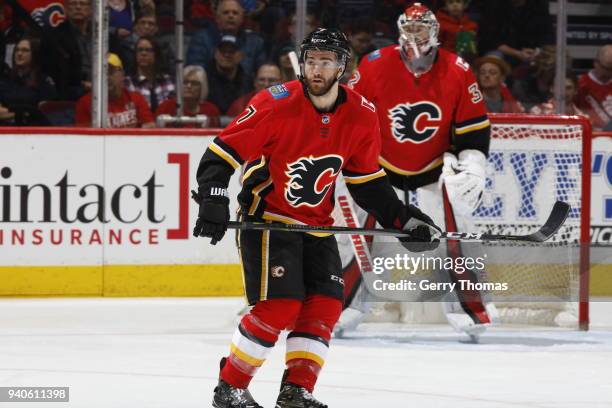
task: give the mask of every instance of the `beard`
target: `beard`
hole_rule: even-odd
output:
[[[327,80],[327,79],[319,77],[318,79],[322,80],[322,82],[313,82],[312,79],[305,78],[308,91],[311,95],[316,96],[322,96],[328,93],[332,87],[335,81],[333,77]]]

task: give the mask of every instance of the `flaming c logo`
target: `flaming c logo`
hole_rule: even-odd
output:
[[[34,9],[31,13],[32,18],[42,27],[49,27],[54,28],[58,26],[65,21],[66,17],[65,11],[63,5],[58,2],[54,2],[49,4],[44,7],[39,7]]]
[[[441,110],[438,105],[428,101],[423,101],[412,104],[408,103],[401,103],[390,109],[389,108],[388,116],[391,121],[391,131],[394,137],[400,144],[409,141],[413,143],[422,143],[430,139],[435,135],[439,128],[439,124],[442,117]]]
[[[334,186],[335,180],[341,169],[343,161],[342,157],[337,155],[328,155],[319,157],[303,157],[287,165],[287,170],[285,173],[289,178],[286,184],[285,191],[285,199],[294,207],[298,207],[304,205],[310,207],[315,207],[321,203],[329,191]]]

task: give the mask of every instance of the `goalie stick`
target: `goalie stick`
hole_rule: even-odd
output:
[[[533,233],[525,235],[509,235],[481,233],[443,232],[437,235],[437,239],[444,240],[473,241],[513,241],[536,242],[543,242],[551,238],[559,229],[565,221],[570,210],[569,204],[558,200],[554,205],[548,218],[542,227],[537,231]],[[230,221],[228,225],[229,229],[256,230],[268,230],[292,232],[343,234],[402,236],[408,236],[411,234],[395,229],[379,229],[357,228],[330,226],[314,226],[298,224],[286,224],[275,222],[270,223],[250,222],[242,222]]]
[[[345,302],[348,302],[345,307],[338,321],[334,327],[334,333],[336,337],[343,338],[345,332],[355,329],[362,321],[371,308],[371,304],[374,299],[372,295],[360,281],[373,273],[373,263],[368,244],[364,236],[357,234],[351,234],[349,238],[353,254],[357,263],[358,269],[358,273],[361,278],[351,287],[350,286],[349,280],[345,274],[345,290],[348,286],[351,290],[345,294]],[[358,226],[356,214],[353,207],[352,202],[348,195],[341,194],[336,197],[336,205],[334,211],[337,215],[341,223],[351,228],[357,228]]]

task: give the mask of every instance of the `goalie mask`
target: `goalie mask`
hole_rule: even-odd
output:
[[[304,66],[307,52],[312,50],[323,51],[331,51],[335,53],[337,57],[337,62],[342,69],[336,80],[338,80],[346,70],[351,54],[349,42],[345,34],[339,30],[322,28],[317,28],[305,37],[300,46],[299,62],[300,64],[301,81],[304,77]]]
[[[399,33],[399,41],[402,59],[409,71],[418,77],[424,74],[430,70],[434,62],[437,53],[438,43],[439,24],[433,12],[419,3],[414,3],[403,12],[399,17],[397,22]]]

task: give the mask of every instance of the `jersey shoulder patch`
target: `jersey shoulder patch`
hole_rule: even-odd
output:
[[[456,59],[455,64],[462,69],[462,70],[467,72],[470,68],[470,67],[469,63],[459,56],[457,56]]]
[[[378,49],[368,54],[367,59],[368,61],[372,61],[380,58],[381,57],[381,53],[380,49]]]
[[[376,109],[374,104],[366,99],[365,97],[361,96],[361,106],[362,106],[373,112],[376,112]]]
[[[361,77],[361,75],[358,69],[356,69],[350,79],[348,80],[347,85],[350,89],[354,89],[354,86],[360,81]]]
[[[275,100],[277,100],[286,98],[291,95],[289,91],[284,84],[278,84],[280,85],[276,85],[269,87],[267,90]]]

